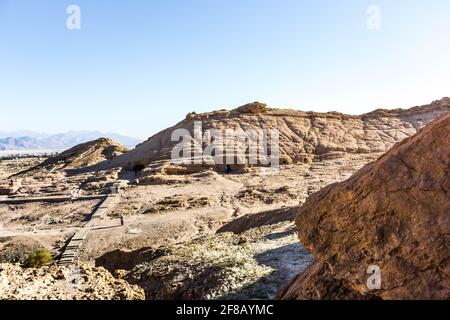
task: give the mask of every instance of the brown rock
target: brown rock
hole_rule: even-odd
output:
[[[332,277],[346,288],[364,295],[370,294],[385,299],[450,299],[450,244],[449,239],[450,221],[450,112],[438,119],[415,135],[399,143],[377,161],[366,166],[347,181],[331,185],[310,196],[300,210],[296,220],[300,240],[323,264],[328,266]],[[320,275],[320,268],[317,264],[310,272],[297,278],[292,285],[278,296],[285,298],[340,298],[339,295],[322,294],[320,289],[330,279],[329,274]],[[366,285],[368,276],[367,268],[372,265],[379,266],[381,273],[381,289],[370,291]],[[310,294],[311,280],[319,290],[319,294]]]
[[[450,99],[446,98],[427,105],[404,110],[400,109],[390,110],[379,110],[359,116],[347,115],[335,112],[322,113],[283,109],[268,108],[265,104],[257,102],[248,104],[230,111],[222,110],[201,114],[191,113],[181,122],[156,134],[130,151],[112,160],[107,167],[125,167],[131,169],[137,165],[147,165],[159,160],[170,160],[173,147],[180,142],[171,140],[171,135],[175,129],[187,129],[193,137],[194,121],[201,121],[203,133],[209,129],[224,130],[228,128],[245,131],[249,130],[276,129],[280,132],[279,138],[280,154],[280,164],[285,165],[293,163],[304,163],[313,161],[339,158],[347,154],[365,154],[386,152],[392,145],[401,140],[416,133],[422,127],[440,115],[450,110]]]
[[[250,103],[237,108],[237,109],[234,110],[240,113],[247,113],[254,114],[265,113],[269,111],[266,104],[259,102],[252,102],[254,103]]]
[[[17,265],[6,263],[0,264],[0,300],[112,300],[142,300],[145,298],[143,290],[137,286],[120,279],[116,279],[106,270],[100,267],[98,268],[83,264],[70,268],[53,265],[43,267],[39,269],[24,269]]]
[[[290,300],[363,300],[372,299],[375,297],[363,295],[356,291],[348,289],[344,284],[342,280],[338,280],[334,278],[328,266],[322,262],[316,261],[303,272],[295,278],[278,293],[275,299]]]
[[[80,144],[57,155],[57,156],[49,158],[37,167],[38,168],[56,165],[58,164],[67,169],[76,169],[98,164],[106,160],[110,160],[128,151],[127,148],[110,139],[104,138],[100,138],[95,140]]]

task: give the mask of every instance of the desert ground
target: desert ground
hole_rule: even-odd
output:
[[[271,298],[285,283],[312,263],[313,257],[298,242],[293,222],[296,208],[312,193],[331,183],[345,180],[365,164],[375,159],[376,155],[363,156],[351,156],[342,159],[313,163],[283,166],[278,172],[267,172],[261,168],[253,168],[245,173],[228,174],[211,170],[197,173],[176,175],[160,175],[149,185],[140,185],[136,180],[133,172],[124,172],[117,179],[121,186],[115,202],[91,229],[79,254],[78,259],[93,266],[102,266],[111,271],[133,269],[132,256],[144,247],[148,250],[160,250],[167,248],[179,251],[179,260],[186,259],[192,271],[197,273],[192,252],[182,252],[193,245],[200,254],[211,255],[204,260],[211,259],[209,268],[220,266],[239,269],[242,274],[236,279],[236,273],[223,276],[224,285],[188,298],[236,297],[243,298]],[[23,194],[15,199],[39,199],[28,203],[0,204],[0,258],[2,262],[24,263],[30,253],[40,247],[46,247],[56,258],[62,254],[70,238],[85,225],[102,200],[82,200],[38,201],[42,197],[55,197],[68,196],[70,188],[87,181],[104,180],[99,189],[83,190],[83,196],[96,195],[107,190],[106,186],[112,182],[109,172],[70,174],[41,172],[24,178],[21,183]],[[12,171],[9,161],[1,164],[11,176],[29,166],[30,159],[23,159],[21,165],[16,165],[16,172]],[[238,251],[242,250],[242,257],[252,268],[234,259]],[[156,298],[171,298],[170,293],[162,293]],[[228,267],[221,259],[231,261],[233,265]],[[252,289],[241,290],[251,284]],[[92,176],[103,177],[96,180]]]

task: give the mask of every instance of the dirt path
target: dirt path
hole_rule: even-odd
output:
[[[119,188],[117,183],[114,183],[110,189],[110,194],[106,196],[100,205],[93,213],[90,217],[89,221],[72,237],[62,253],[58,264],[67,266],[75,263],[79,255],[79,251],[83,245],[88,234],[98,223],[98,219],[102,219],[103,215],[104,217],[111,206],[112,207],[116,201],[118,197],[118,192]]]

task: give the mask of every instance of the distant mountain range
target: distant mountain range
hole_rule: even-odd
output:
[[[103,137],[112,139],[129,148],[134,148],[134,146],[142,141],[138,139],[113,133],[104,133],[96,131],[71,131],[64,133],[50,135],[48,134],[40,133],[29,131],[16,131],[12,132],[0,132],[0,151],[29,150],[60,150],[70,148],[78,144],[82,143]]]

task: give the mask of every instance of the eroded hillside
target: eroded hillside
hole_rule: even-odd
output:
[[[428,105],[416,107],[409,109],[379,110],[359,116],[354,116],[333,112],[325,113],[307,112],[285,109],[272,109],[261,103],[256,102],[231,110],[222,110],[201,114],[191,113],[187,115],[185,119],[173,127],[166,129],[155,135],[129,152],[113,160],[109,165],[131,168],[136,165],[146,165],[155,160],[170,160],[172,148],[179,142],[170,140],[175,129],[187,129],[194,137],[194,123],[199,120],[202,125],[202,132],[211,129],[225,130],[225,128],[246,131],[250,129],[275,129],[279,130],[280,163],[284,164],[295,163],[302,163],[339,157],[345,154],[361,154],[385,152],[395,143],[413,134],[436,117],[450,110],[450,98],[444,98]]]

